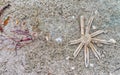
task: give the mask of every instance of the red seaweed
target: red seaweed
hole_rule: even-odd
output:
[[[24,30],[12,30],[14,31],[10,31],[19,35],[28,35],[29,33],[29,31],[28,30],[22,31]]]
[[[4,23],[2,24],[2,22],[0,21],[0,31],[4,33],[2,33],[3,35],[0,36],[4,36],[0,38],[0,44],[3,44],[4,41],[6,41],[6,40],[11,40],[10,43],[14,46],[13,48],[14,48],[15,51],[16,51],[16,54],[17,54],[17,50],[21,48],[27,44],[31,43],[33,41],[33,36],[30,34],[29,29],[25,29],[23,30],[23,29],[16,29],[15,27],[14,30],[10,30],[10,32],[14,33],[15,35],[14,35],[13,36],[11,35],[11,36],[7,36],[7,34],[3,31],[3,27],[7,25],[10,17],[7,17],[7,19],[4,20]],[[7,5],[3,7],[0,9],[0,18],[4,11],[11,6],[10,4]],[[22,24],[25,25],[25,22]],[[21,28],[21,24],[20,24],[20,28]],[[5,25],[3,26],[3,25]],[[19,37],[19,36],[21,36]]]

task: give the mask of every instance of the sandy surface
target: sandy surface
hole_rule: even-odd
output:
[[[14,34],[9,34],[9,30],[12,29],[12,25],[14,25],[16,20],[18,20],[21,22],[25,21],[27,26],[31,31],[31,26],[38,26],[38,27],[41,31],[37,31],[38,35],[38,37],[33,41],[29,44],[17,50],[17,56],[14,50],[9,50],[5,48],[0,51],[0,75],[120,75],[120,22],[120,1],[118,0],[65,0],[0,0],[0,7],[5,5],[9,3],[12,6],[4,12],[1,19],[5,20],[4,19],[8,16],[11,16],[9,24],[8,22],[8,27],[6,27],[5,32],[11,36]],[[101,29],[107,31],[107,33],[99,35],[98,37],[106,40],[113,39],[117,41],[115,44],[105,45],[99,44],[101,45],[96,45],[96,47],[100,53],[101,57],[100,61],[98,61],[91,51],[90,54],[90,64],[88,68],[85,67],[84,62],[84,57],[83,50],[81,51],[77,57],[73,59],[73,53],[78,46],[79,45],[69,45],[69,41],[72,40],[80,38],[80,31],[79,24],[78,20],[79,16],[84,15],[86,19],[85,20],[86,23],[93,12],[96,11],[97,9],[97,14],[92,24],[91,32]]]

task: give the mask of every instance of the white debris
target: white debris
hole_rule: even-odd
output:
[[[69,60],[70,59],[69,55],[67,58],[66,56],[66,60]]]
[[[49,36],[47,36],[44,38],[48,41],[49,40]]]
[[[72,16],[72,19],[75,19],[75,16]]]
[[[94,63],[93,65],[91,62],[90,67],[94,67]]]
[[[60,37],[59,37],[54,40],[58,43],[61,43],[62,42],[62,38]]]
[[[97,27],[96,26],[92,26],[93,29],[97,29]]]
[[[73,70],[76,68],[74,66],[70,68]]]
[[[109,75],[113,75],[110,71]]]
[[[99,13],[97,9],[95,12],[95,14],[98,14]]]
[[[116,40],[112,39],[110,39],[109,42],[114,43],[116,43]]]
[[[105,56],[105,54],[101,54],[101,57],[104,58]]]

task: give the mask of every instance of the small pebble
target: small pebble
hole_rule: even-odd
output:
[[[62,42],[62,38],[60,37],[59,37],[54,40],[58,43],[61,43]]]
[[[105,54],[102,54],[101,57],[104,58],[105,56]]]
[[[116,40],[112,39],[110,39],[109,42],[114,43],[116,43]]]
[[[99,43],[97,43],[98,48],[99,47],[103,47],[103,44]]]
[[[95,13],[96,14],[100,13],[96,10]]]

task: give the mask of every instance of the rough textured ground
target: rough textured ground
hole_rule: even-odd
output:
[[[18,54],[16,56],[14,50],[8,50],[4,49],[0,51],[0,75],[120,75],[120,22],[120,1],[118,0],[65,0],[0,0],[0,6],[2,6],[5,4],[11,4],[11,7],[5,11],[3,15],[3,19],[8,16],[11,16],[11,21],[8,25],[12,25],[15,20],[25,21],[28,26],[39,25],[40,30],[38,38],[35,41],[28,45],[22,48],[17,51]],[[84,15],[86,19],[86,23],[87,22],[89,17],[90,17],[92,12],[97,10],[98,11],[94,21],[92,25],[91,32],[100,29],[102,29],[109,32],[98,36],[100,37],[107,40],[111,39],[115,39],[117,42],[116,44],[104,45],[100,45],[100,47],[97,47],[98,51],[100,52],[102,57],[99,62],[94,56],[91,51],[90,56],[90,65],[87,69],[84,65],[84,60],[83,49],[80,53],[74,60],[72,55],[74,51],[77,47],[79,45],[69,45],[69,41],[80,37],[80,32],[78,20],[79,16]],[[96,27],[96,29],[93,28]]]

